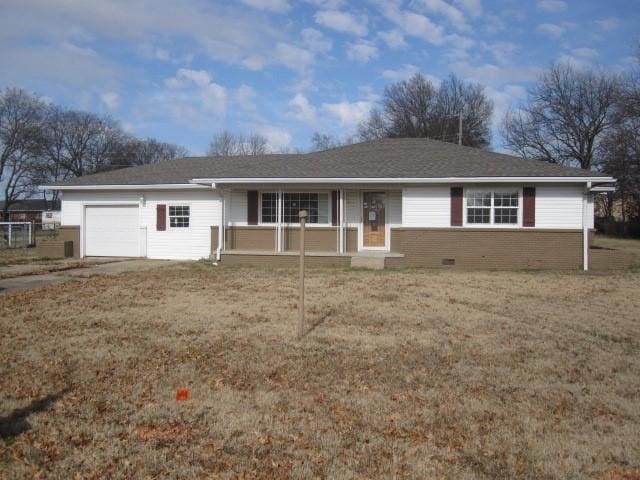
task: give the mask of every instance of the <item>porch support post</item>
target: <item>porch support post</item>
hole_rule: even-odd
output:
[[[277,206],[276,225],[276,252],[282,252],[282,236],[283,238],[282,231],[282,191],[278,189],[277,196],[277,202],[276,208]]]
[[[339,253],[344,254],[346,249],[345,248],[345,231],[344,227],[345,207],[345,200],[344,196],[345,192],[344,189],[340,189],[338,193],[339,201],[338,215],[339,219]]]
[[[227,208],[224,190],[220,189],[219,193],[221,202],[220,217],[218,232],[218,243],[216,251],[216,262],[221,260],[221,253],[224,249],[225,237],[226,208]]]
[[[589,264],[589,230],[588,199],[589,194],[590,196],[591,185],[591,181],[587,182],[585,191],[583,195],[583,238],[583,270],[588,272]]]

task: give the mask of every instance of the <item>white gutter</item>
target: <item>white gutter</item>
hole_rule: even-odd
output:
[[[227,184],[314,184],[332,183],[347,184],[355,184],[424,183],[547,183],[556,183],[615,182],[615,178],[609,177],[533,177],[437,177],[424,178],[402,177],[382,177],[378,178],[358,177],[350,178],[346,177],[306,178],[273,177],[267,178],[240,178],[236,177],[228,178],[195,178],[190,181],[195,184],[216,182]]]
[[[589,260],[589,256],[588,219],[588,196],[592,186],[592,182],[588,181],[586,184],[586,188],[583,197],[583,270],[588,272]]]
[[[180,184],[154,184],[132,185],[78,185],[74,186],[64,185],[59,185],[39,186],[39,190],[170,190],[177,189],[181,190],[188,189],[206,189],[211,188],[212,182],[210,181],[205,185],[192,183]]]

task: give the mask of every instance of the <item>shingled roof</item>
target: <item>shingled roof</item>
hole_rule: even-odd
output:
[[[422,138],[404,138],[374,140],[306,154],[273,154],[256,156],[226,157],[188,157],[144,166],[127,168],[75,178],[55,185],[62,187],[83,186],[185,184],[194,179],[265,179],[281,178],[285,179],[388,178],[426,178],[520,177],[603,177],[599,173],[577,168],[571,168],[545,162],[525,160],[518,157]]]

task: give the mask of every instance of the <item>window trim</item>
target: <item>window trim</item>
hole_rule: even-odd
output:
[[[523,220],[523,189],[521,186],[509,188],[502,186],[498,187],[490,186],[482,186],[478,185],[478,188],[463,188],[463,227],[474,228],[500,228],[508,229],[521,228]],[[467,197],[470,192],[491,192],[490,223],[468,223],[468,214]],[[512,224],[504,223],[495,223],[495,216],[494,193],[512,193],[517,191],[518,195],[517,222]]]
[[[323,227],[334,227],[331,222],[332,200],[331,190],[310,190],[298,189],[292,190],[288,190],[282,190],[283,198],[285,193],[303,193],[316,194],[320,195],[323,194],[327,195],[327,204],[328,208],[327,223],[311,223],[307,222],[304,226],[312,228]],[[277,194],[279,190],[258,190],[259,193],[258,198],[258,226],[274,227],[277,226],[277,222],[264,223],[262,219],[262,197],[263,193],[273,193]],[[281,224],[286,227],[299,227],[300,223],[298,222],[288,223],[284,221],[284,213],[281,214],[282,219]],[[281,202],[284,203],[284,197]],[[285,208],[283,204],[281,208]]]
[[[186,230],[192,228],[192,204],[184,202],[186,203],[178,203],[166,204],[166,221],[167,229]],[[189,207],[189,213],[188,217],[189,221],[189,225],[185,227],[186,226],[171,226],[171,218],[170,211],[171,207]],[[184,215],[178,216],[174,215],[174,217],[184,217]]]

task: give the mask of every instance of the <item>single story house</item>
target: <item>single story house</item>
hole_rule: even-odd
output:
[[[76,256],[124,256],[160,259],[207,259],[230,264],[293,264],[298,250],[299,210],[309,211],[306,245],[311,264],[349,265],[353,258],[376,257],[387,267],[442,266],[499,269],[542,268],[588,268],[589,234],[594,224],[594,193],[611,190],[614,179],[597,172],[534,161],[428,139],[409,138],[368,141],[312,153],[230,157],[193,157],[90,175],[43,187],[62,191],[61,236],[74,242]]]
[[[11,222],[33,222],[37,224],[42,223],[47,214],[51,214],[52,218],[57,215],[60,210],[60,201],[46,201],[43,199],[23,199],[10,204],[6,214],[4,214],[5,201],[0,201],[0,215],[2,215],[2,221]]]

